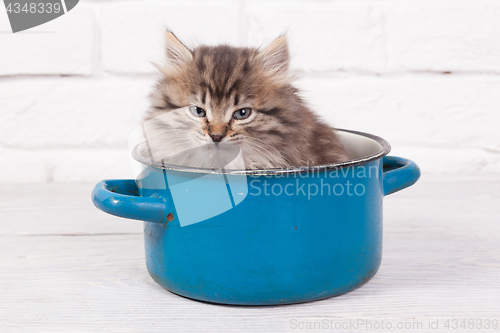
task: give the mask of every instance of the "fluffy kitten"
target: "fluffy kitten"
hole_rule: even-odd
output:
[[[151,106],[145,115],[145,132],[155,159],[172,164],[200,167],[207,166],[202,160],[208,157],[195,148],[205,146],[211,151],[232,145],[239,147],[246,169],[282,168],[316,165],[346,161],[347,156],[332,127],[321,121],[305,104],[298,94],[298,90],[291,85],[289,74],[289,55],[287,42],[284,36],[278,38],[262,51],[252,48],[240,48],[223,45],[211,47],[203,45],[191,50],[182,44],[172,32],[166,32],[166,64],[159,66],[162,76],[151,95]]]

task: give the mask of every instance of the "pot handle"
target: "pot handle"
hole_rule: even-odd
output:
[[[419,167],[413,161],[399,157],[391,156],[387,156],[383,158],[383,185],[384,195],[388,195],[394,193],[412,185],[419,179],[421,173]]]
[[[140,220],[150,222],[163,223],[168,222],[166,215],[167,207],[167,202],[161,198],[140,197],[135,181],[131,179],[123,180],[103,180],[96,185],[92,193],[92,201],[97,208],[109,214],[121,217]]]

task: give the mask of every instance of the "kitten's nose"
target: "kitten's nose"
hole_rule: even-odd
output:
[[[212,137],[213,142],[217,142],[215,143],[221,142],[224,137],[224,135],[210,135],[211,139]]]

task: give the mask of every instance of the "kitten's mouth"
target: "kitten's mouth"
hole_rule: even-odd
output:
[[[224,138],[224,136],[222,135],[210,135],[211,140],[215,143],[216,143],[216,144],[221,142]]]

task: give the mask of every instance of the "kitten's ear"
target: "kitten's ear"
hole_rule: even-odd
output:
[[[274,73],[279,74],[287,74],[289,66],[289,55],[288,44],[285,36],[283,35],[276,39],[268,46],[259,53],[258,56],[263,62],[263,67],[268,70]]]
[[[170,63],[177,64],[183,63],[192,60],[193,56],[191,51],[170,31],[167,30],[165,34],[165,40],[167,59]]]

